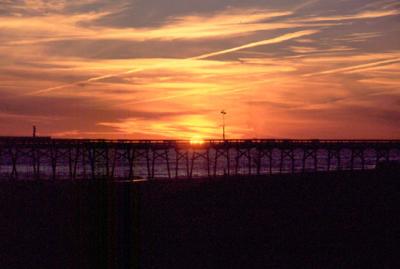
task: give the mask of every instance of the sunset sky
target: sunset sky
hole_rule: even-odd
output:
[[[36,0],[0,0],[0,135],[30,135],[32,125],[36,125],[40,135],[82,138],[172,138],[189,139],[193,137],[208,138],[221,138],[221,109],[226,110],[227,138],[400,138],[400,2],[396,0],[306,0],[302,1],[284,0],[124,0],[108,1],[102,0],[56,1]]]

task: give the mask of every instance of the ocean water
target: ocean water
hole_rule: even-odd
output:
[[[359,156],[352,156],[351,149],[344,149],[340,151],[340,164],[337,157],[328,158],[328,151],[323,149],[316,151],[315,158],[311,155],[304,161],[304,150],[298,149],[293,151],[293,159],[276,147],[270,157],[263,156],[258,163],[258,153],[255,149],[251,149],[240,157],[235,149],[226,154],[212,150],[207,151],[203,149],[192,149],[185,151],[186,155],[177,155],[176,150],[163,150],[159,152],[151,152],[147,155],[142,152],[132,161],[132,172],[130,172],[129,160],[123,151],[114,151],[108,154],[108,163],[106,156],[99,154],[92,163],[88,156],[80,154],[77,159],[70,160],[67,154],[61,154],[55,159],[47,154],[40,154],[39,177],[43,179],[55,179],[60,180],[94,178],[139,179],[156,178],[173,178],[202,177],[227,174],[232,175],[295,173],[314,171],[321,171],[374,169],[377,163],[383,159],[378,160],[377,152],[372,149],[364,149],[364,163]],[[12,155],[2,154],[0,158],[0,179],[34,179],[39,175],[35,171],[33,159],[30,154],[20,154],[16,160],[16,170],[13,172]],[[400,149],[393,149],[389,151],[388,160],[400,161]]]

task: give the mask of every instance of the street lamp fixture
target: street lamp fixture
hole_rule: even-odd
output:
[[[228,113],[224,110],[223,110],[220,112],[222,116],[222,133],[223,141],[225,141],[225,115]]]

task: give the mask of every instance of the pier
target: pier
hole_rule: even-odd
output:
[[[355,170],[374,169],[379,162],[400,161],[400,140],[296,140],[280,139],[212,140],[205,140],[200,143],[192,143],[187,140],[100,140],[78,139],[55,139],[48,137],[0,137],[0,179],[15,180],[45,179],[56,180],[104,179],[110,180],[159,179],[172,179],[202,177],[215,177],[223,175],[266,175],[280,173],[301,173],[313,171]]]

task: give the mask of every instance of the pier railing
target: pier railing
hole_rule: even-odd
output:
[[[0,179],[9,179],[13,180],[24,179],[74,180],[83,179],[121,179],[128,180],[138,178],[176,178],[211,177],[224,174],[231,175],[261,175],[279,173],[300,173],[310,171],[354,170],[359,169],[374,169],[379,162],[386,161],[400,161],[400,140],[325,140],[311,139],[307,140],[271,139],[206,140],[194,143],[187,140],[104,140],[82,139],[53,139],[49,137],[0,137]]]

